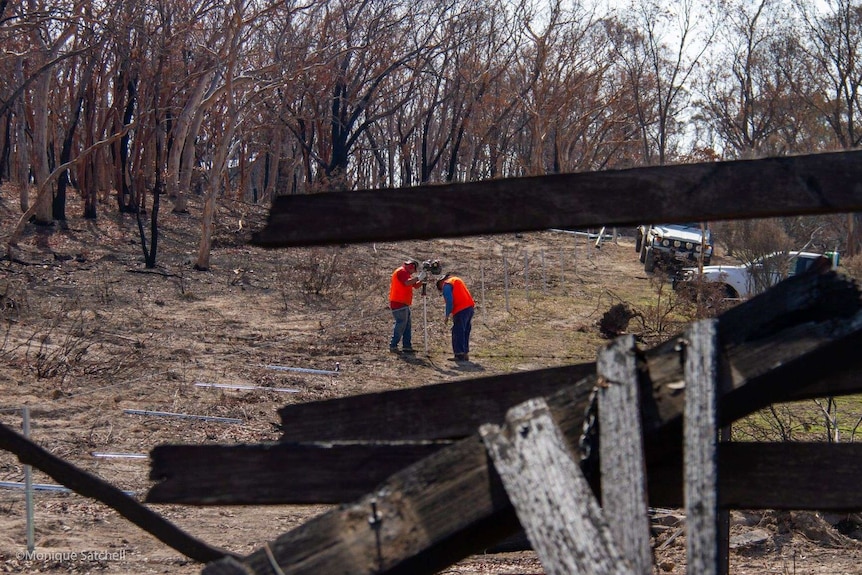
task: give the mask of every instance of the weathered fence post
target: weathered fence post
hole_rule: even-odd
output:
[[[599,399],[601,464],[602,506],[614,537],[624,555],[632,564],[632,573],[646,575],[652,573],[652,557],[650,545],[650,529],[646,491],[646,476],[642,434],[640,401],[634,336],[627,335],[618,338],[598,355],[596,371],[599,378]]]
[[[718,575],[723,571],[719,566],[718,478],[717,451],[717,420],[716,385],[718,370],[717,320],[705,320],[691,324],[686,331],[686,342],[684,354],[685,409],[684,416],[684,452],[685,502],[687,541],[687,573],[702,575]]]
[[[632,572],[615,545],[608,525],[586,479],[583,475],[555,422],[544,398],[536,398],[509,409],[504,427],[488,424],[480,426],[480,434],[500,476],[525,532],[549,575],[571,575],[581,573],[597,575],[622,575]]]
[[[646,480],[635,343],[634,336],[622,336],[599,354],[597,363],[599,412],[601,416],[600,435],[603,509],[599,505],[542,398],[530,400],[508,411],[505,429],[489,424],[481,427],[480,432],[525,531],[548,573],[560,574],[587,573],[603,574],[618,573],[649,575],[652,571]]]
[[[594,247],[598,249],[602,246],[601,245],[605,231],[606,228],[603,225],[600,229],[595,242]]]

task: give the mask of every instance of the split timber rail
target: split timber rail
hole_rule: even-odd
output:
[[[524,530],[548,573],[651,573],[647,506],[686,507],[689,573],[719,573],[725,570],[722,517],[731,508],[861,510],[862,498],[855,482],[862,470],[862,450],[857,444],[753,443],[718,442],[719,429],[773,403],[862,392],[862,305],[858,286],[832,271],[797,276],[711,320],[696,323],[671,341],[640,351],[629,336],[614,341],[591,363],[452,382],[399,391],[287,406],[280,410],[285,435],[278,443],[254,445],[161,445],[152,450],[151,478],[161,481],[148,493],[147,502],[250,505],[325,502],[342,505],[271,541],[246,557],[235,556],[186,539],[181,551],[206,564],[203,574],[433,573]],[[267,226],[256,235],[255,244],[271,247],[432,238],[665,221],[717,220],[862,211],[862,151],[550,176],[412,188],[277,197]],[[180,550],[176,534],[160,531],[160,539]],[[24,444],[14,445],[20,459],[34,459]]]

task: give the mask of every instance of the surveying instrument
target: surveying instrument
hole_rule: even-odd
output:
[[[428,356],[428,333],[427,310],[427,287],[428,277],[433,278],[436,282],[436,277],[440,276],[442,272],[442,267],[439,260],[424,260],[421,265],[423,271],[426,272],[426,279],[422,281],[421,294],[423,298],[423,334],[425,355]]]

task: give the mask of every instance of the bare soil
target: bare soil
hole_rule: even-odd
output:
[[[146,270],[136,216],[114,214],[114,206],[105,205],[98,221],[82,220],[76,200],[70,197],[69,220],[51,227],[28,226],[20,243],[0,265],[0,394],[0,423],[21,431],[23,407],[29,408],[32,439],[42,447],[143,500],[152,483],[145,456],[159,444],[247,443],[278,440],[278,408],[286,404],[424,385],[448,380],[594,360],[597,348],[607,342],[598,328],[604,313],[620,302],[648,316],[632,319],[627,328],[648,346],[680,327],[672,321],[650,320],[658,289],[640,266],[630,236],[595,246],[595,239],[563,232],[267,251],[248,244],[251,232],[263,224],[267,209],[231,202],[219,208],[209,271],[193,271],[199,239],[199,205],[188,214],[160,213],[157,268]],[[192,574],[201,568],[101,504],[72,493],[41,489],[35,495],[35,558],[26,558],[25,501],[21,488],[0,488],[0,572],[143,574]],[[861,574],[859,543],[832,526],[842,520],[852,533],[856,516],[824,518],[816,514],[734,513],[731,573]],[[387,351],[392,319],[386,307],[389,273],[406,257],[441,260],[445,269],[465,277],[478,302],[469,363],[454,363],[442,314],[442,299],[432,290],[414,304],[414,345],[421,353],[409,360]],[[275,537],[330,509],[326,506],[214,507],[151,505],[153,509],[199,539],[239,554],[248,554]],[[657,573],[685,573],[684,523],[678,510],[656,510],[654,537]],[[443,572],[451,574],[537,574],[545,572],[533,551],[471,557]],[[15,193],[5,188],[0,195],[0,237],[6,237],[20,217]],[[4,451],[0,455],[0,482],[23,482],[23,465]],[[127,410],[241,419],[239,424],[148,414],[131,414]],[[338,374],[276,370],[274,366],[331,371],[338,365]],[[35,471],[35,484],[56,485],[50,477]],[[252,386],[269,389],[233,389],[196,384]]]

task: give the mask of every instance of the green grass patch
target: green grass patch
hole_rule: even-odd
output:
[[[852,442],[862,438],[862,395],[851,395],[828,399],[808,400],[770,406],[734,423],[732,427],[732,440],[737,441],[824,441]]]

